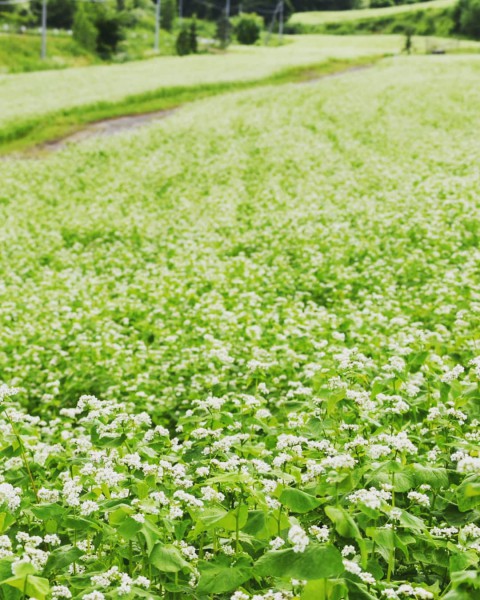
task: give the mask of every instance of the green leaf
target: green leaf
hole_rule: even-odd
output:
[[[148,552],[151,553],[156,543],[158,542],[162,535],[162,533],[159,528],[154,525],[149,519],[146,519],[142,526],[141,533],[143,536],[147,545]]]
[[[201,512],[198,516],[198,520],[208,529],[213,527],[217,527],[219,522],[228,514],[228,511],[220,507],[210,507]]]
[[[404,510],[403,509],[399,520],[400,525],[414,532],[420,533],[426,531],[426,525],[422,519]]]
[[[29,575],[32,575],[36,573],[36,569],[31,563],[27,562],[20,562],[20,563],[16,565],[14,574],[17,578],[21,577],[25,577]]]
[[[135,538],[142,528],[143,524],[128,516],[123,521],[118,529],[118,533],[127,540],[131,540]]]
[[[91,528],[98,530],[100,529],[99,525],[95,522],[91,520],[80,517],[76,517],[70,516],[65,520],[65,524],[68,529],[72,529],[78,531],[82,531],[87,530]]]
[[[230,511],[220,520],[216,523],[216,527],[222,528],[228,531],[236,531],[237,525],[240,530],[244,527],[247,522],[248,516],[248,507],[243,503],[238,510],[238,507]],[[238,526],[237,524],[237,517],[238,518]]]
[[[47,579],[31,575],[27,575],[23,577],[13,577],[2,582],[17,589],[38,600],[44,600],[51,590]]]
[[[4,513],[0,513],[0,533],[4,533],[15,521],[15,517],[11,514],[2,512]]]
[[[255,573],[265,577],[270,576],[279,577],[284,579],[295,578],[309,580],[314,580],[339,576],[344,570],[342,559],[340,552],[332,546],[322,546],[313,544],[308,546],[303,553],[296,553],[291,549],[268,552],[257,561],[255,565]]]
[[[43,572],[46,576],[53,571],[55,571],[56,576],[60,570],[69,565],[77,561],[84,553],[83,551],[76,547],[68,546],[63,546],[52,551],[49,556]]]
[[[268,525],[268,515],[263,511],[256,510],[258,511],[250,511],[248,515],[248,519],[246,524],[242,529],[242,531],[259,539],[266,539],[270,537],[270,533]]]
[[[163,545],[159,543],[154,546],[154,547],[150,555],[150,561],[159,571],[164,572],[175,573],[185,568],[190,568],[190,566],[184,559],[180,551],[174,545]]]
[[[323,579],[313,580],[309,581],[302,591],[301,596],[301,600],[327,600],[327,580]]]
[[[331,506],[325,506],[325,513],[334,524],[337,532],[343,537],[358,539],[361,538],[360,530],[352,518],[343,508]]]
[[[306,513],[318,507],[322,503],[313,496],[302,491],[292,488],[285,488],[281,494],[279,500],[283,505],[288,507],[293,513]]]
[[[442,468],[427,467],[416,463],[411,466],[413,479],[416,487],[425,484],[430,485],[434,490],[438,490],[441,488],[448,488],[449,484],[449,479],[447,470]]]
[[[476,552],[464,550],[450,556],[449,561],[449,569],[450,573],[467,570],[467,568],[472,566],[476,566],[478,562]]]
[[[108,516],[109,522],[112,525],[119,525],[124,521],[126,517],[134,513],[134,509],[127,505],[122,504],[110,512]]]
[[[378,550],[386,562],[388,562],[390,553],[396,549],[401,551],[408,560],[409,555],[408,551],[408,547],[394,531],[393,529],[373,528],[372,535],[372,539],[376,542]]]
[[[241,558],[232,565],[228,564],[225,560],[220,560],[214,563],[206,562],[199,563],[200,577],[197,589],[198,593],[218,594],[233,591],[246,581],[252,577],[252,569],[249,562],[245,558]]]
[[[60,520],[68,511],[63,507],[55,503],[51,504],[32,506],[30,510],[34,515],[34,516],[42,520],[46,520],[51,519]]]

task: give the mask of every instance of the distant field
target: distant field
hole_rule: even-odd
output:
[[[292,36],[292,43],[279,47],[235,47],[222,55],[201,55],[182,57],[165,57],[119,65],[93,66],[87,69],[72,69],[39,73],[0,75],[0,129],[16,120],[35,117],[84,105],[108,101],[119,101],[130,95],[154,91],[162,88],[261,79],[287,68],[316,64],[331,58],[352,59],[358,57],[400,52],[403,43],[402,36],[357,36],[345,37],[312,35],[308,36]]]
[[[427,10],[430,9],[442,9],[447,8],[455,4],[455,0],[433,0],[428,2],[381,8],[364,9],[344,11],[314,11],[294,14],[290,19],[290,23],[294,24],[313,25],[319,25],[324,24],[375,18],[387,17],[403,13]]]
[[[383,56],[398,54],[405,43],[401,35],[351,36],[302,35],[287,37],[285,45],[278,47],[233,47],[227,53],[178,57],[170,56],[123,64],[95,66],[46,72],[0,75],[0,153],[4,154],[68,136],[82,128],[85,124],[121,116],[169,109],[210,95],[261,85],[282,83],[330,74],[355,66],[361,66]],[[458,42],[456,50],[480,48],[480,44],[469,42]],[[413,39],[417,54],[426,50],[424,41]]]
[[[195,86],[221,82],[248,81],[264,78],[288,68],[317,64],[332,58],[347,59],[398,52],[402,44],[401,36],[358,36],[339,38],[335,36],[294,36],[291,43],[278,47],[234,47],[224,55],[200,55],[184,57],[166,57],[124,64],[95,66],[83,69],[4,75],[0,75],[0,130],[11,123],[77,107],[104,102],[120,101],[128,96],[179,86]]]

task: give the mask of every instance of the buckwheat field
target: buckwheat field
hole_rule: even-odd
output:
[[[0,452],[0,599],[16,599],[371,600],[473,600],[480,597],[480,456],[479,452],[480,306],[480,119],[480,58],[472,56],[390,58],[369,69],[314,83],[254,89],[194,103],[152,127],[108,140],[95,140],[42,159],[6,160],[0,163]]]

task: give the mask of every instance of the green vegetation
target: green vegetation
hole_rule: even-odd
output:
[[[480,13],[478,0],[461,0],[455,4],[447,0],[439,0],[416,5],[408,5],[377,9],[349,11],[342,13],[306,13],[294,15],[287,27],[288,31],[298,33],[319,33],[348,35],[373,33],[390,34],[402,33],[420,36],[455,37],[462,37],[476,40],[480,40],[480,29],[479,25]]]
[[[480,587],[480,461],[478,454],[480,407],[479,205],[478,86],[480,63],[478,56],[412,57],[388,59],[368,70],[308,86],[289,85],[244,91],[195,103],[148,130],[74,147],[44,160],[1,161],[0,348],[0,595],[6,600],[135,600],[139,598],[158,600],[474,600]]]
[[[262,19],[257,14],[243,14],[231,20],[232,21],[236,38],[239,43],[247,45],[255,44],[260,38],[263,27]]]
[[[459,0],[454,12],[454,16],[456,27],[456,31],[464,35],[473,39],[480,39],[480,0]]]
[[[49,40],[49,56],[47,61],[41,61],[40,56],[40,50],[41,40],[39,35],[4,34],[0,34],[0,73],[11,73],[35,71],[45,69],[54,69],[83,66],[98,63],[98,58],[89,53],[69,36],[59,35],[52,35]]]
[[[297,24],[309,26],[321,25],[351,21],[357,21],[365,19],[374,19],[388,17],[405,13],[409,13],[434,9],[443,9],[451,7],[455,4],[455,0],[431,0],[431,1],[400,5],[382,8],[372,8],[344,11],[306,12],[294,14],[289,21],[293,24]]]
[[[294,25],[289,28],[290,31],[324,33],[340,35],[369,34],[376,34],[380,33],[386,35],[391,34],[408,33],[423,36],[449,37],[456,33],[455,22],[453,16],[453,8],[443,10],[431,10],[404,12],[383,17],[353,21],[347,20],[336,23],[329,23],[314,26]]]

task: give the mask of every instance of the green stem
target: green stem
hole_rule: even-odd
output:
[[[235,541],[235,550],[238,554],[239,550],[239,528],[240,510],[242,505],[241,502],[239,502],[236,513],[236,520]]]
[[[16,428],[7,411],[5,411],[6,417],[18,442],[23,462],[28,474],[37,503],[41,503],[40,502],[36,486],[32,473],[30,469],[25,450],[22,440]]]

